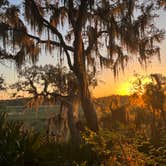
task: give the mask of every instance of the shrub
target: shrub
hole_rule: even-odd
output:
[[[34,166],[38,164],[40,159],[39,160],[38,152],[40,145],[40,135],[32,132],[33,131],[27,131],[26,133],[20,132],[23,123],[19,122],[9,121],[7,119],[7,114],[5,113],[0,113],[0,165],[9,166],[30,166],[28,165]]]
[[[144,161],[145,157],[138,151],[136,147],[129,142],[128,138],[118,132],[113,132],[106,130],[101,130],[97,133],[94,132],[88,129],[86,129],[86,133],[85,131],[82,136],[86,144],[90,145],[91,148],[96,154],[98,161],[97,165],[107,166],[116,166],[120,165],[127,166],[137,166],[144,165]]]

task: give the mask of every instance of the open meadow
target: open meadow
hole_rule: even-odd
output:
[[[42,106],[39,106],[37,112],[35,108],[30,109],[27,108],[25,112],[25,106],[5,106],[2,108],[0,108],[0,112],[6,112],[8,116],[8,120],[17,121],[23,122],[26,127],[29,128],[29,127],[33,128],[38,131],[42,132],[46,132],[46,128],[48,121],[48,120],[50,117],[55,115],[59,113],[59,106],[50,105],[46,105]]]

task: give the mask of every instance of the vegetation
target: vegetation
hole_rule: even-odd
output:
[[[36,111],[38,111],[39,106],[43,104],[52,105],[60,105],[58,112],[61,119],[65,111],[64,109],[66,109],[66,115],[68,119],[68,123],[70,130],[71,136],[75,142],[79,142],[79,132],[76,126],[78,122],[79,121],[77,117],[78,113],[78,110],[80,106],[80,98],[79,94],[78,89],[79,86],[77,81],[76,78],[72,72],[66,71],[68,70],[64,67],[59,66],[55,67],[51,65],[46,65],[44,66],[33,66],[29,68],[24,68],[24,70],[20,70],[18,76],[20,78],[19,81],[14,84],[13,83],[10,87],[11,89],[16,91],[16,93],[14,93],[14,96],[20,96],[20,92],[25,95],[25,93],[27,93],[32,96],[31,97],[29,101],[26,105],[27,109],[31,108],[35,108]],[[89,73],[88,76],[88,81],[89,85],[94,86],[96,86],[97,82],[95,78],[94,79],[93,74]]]
[[[0,91],[6,90],[5,89],[5,85],[4,78],[2,77],[0,77]]]
[[[89,69],[95,75],[97,70],[101,67],[111,67],[115,76],[119,73],[119,68],[123,70],[130,57],[134,55],[138,55],[138,59],[141,64],[147,64],[147,62],[154,54],[159,56],[159,48],[156,44],[162,41],[164,35],[164,31],[157,28],[153,23],[153,21],[156,15],[154,14],[157,9],[165,5],[164,1],[151,0],[147,2],[126,0],[125,1],[93,0],[82,0],[78,1],[68,0],[53,2],[55,1],[46,1],[24,0],[22,6],[22,11],[17,6],[9,4],[7,0],[2,0],[0,5],[1,9],[1,23],[0,21],[1,29],[2,43],[3,45],[0,50],[0,59],[14,59],[19,67],[27,61],[27,60],[33,62],[37,61],[40,53],[47,52],[54,54],[53,50],[56,50],[56,55],[59,56],[59,63],[64,65],[66,60],[69,70],[73,72],[79,84],[79,94],[81,99],[81,103],[88,126],[94,131],[98,130],[97,118],[94,105],[89,91],[88,74]],[[13,53],[9,52],[12,48]],[[138,16],[134,13],[138,12]]]
[[[49,141],[45,132],[40,133],[35,130],[28,128],[24,127],[23,128],[24,124],[18,121],[8,121],[6,114],[1,113],[0,118],[1,125],[0,132],[1,139],[0,154],[0,161],[1,165],[15,165],[19,166],[26,165],[50,165],[48,166],[57,165],[57,166],[64,165],[69,165],[73,166],[78,165],[105,165],[103,166],[111,165],[142,166],[155,166],[159,165],[164,166],[166,162],[165,158],[166,146],[166,135],[165,131],[162,121],[163,120],[156,117],[156,123],[160,124],[160,126],[156,126],[158,133],[158,139],[156,144],[153,139],[153,135],[151,134],[154,129],[150,127],[152,120],[151,112],[147,110],[142,110],[148,112],[143,114],[147,118],[151,117],[149,122],[143,120],[139,125],[136,119],[130,121],[127,125],[117,119],[117,125],[111,128],[107,128],[106,124],[104,129],[100,129],[98,133],[94,132],[87,128],[84,129],[81,133],[81,142],[79,146],[69,140],[67,143],[63,142],[60,143],[56,142]],[[141,110],[136,110],[139,112]]]
[[[112,69],[116,78],[120,70],[124,70],[130,58],[136,55],[141,65],[147,66],[149,59],[156,54],[160,60],[160,49],[157,44],[161,42],[164,38],[164,31],[157,28],[153,22],[156,16],[156,10],[166,7],[165,0],[151,0],[147,1],[137,0],[66,0],[59,1],[35,0],[22,0],[21,9],[15,5],[11,5],[8,0],[0,0],[0,60],[12,59],[16,62],[18,73],[19,81],[11,85],[7,86],[3,78],[0,76],[0,91],[8,89],[16,90],[12,97],[24,97],[27,92],[29,98],[21,100],[13,101],[14,104],[19,103],[18,106],[9,106],[8,102],[0,102],[1,109],[0,116],[0,165],[9,166],[79,166],[166,166],[166,77],[159,74],[151,74],[148,78],[147,82],[143,84],[144,76],[136,76],[137,78],[133,84],[134,93],[130,96],[113,96],[109,98],[92,99],[89,88],[97,86],[97,81],[95,77],[98,70],[104,67],[108,67]],[[39,58],[39,54],[48,53],[57,56],[57,61],[56,66],[51,65],[39,66],[33,65]],[[32,62],[33,66],[26,68],[26,62]],[[43,111],[45,107],[48,111]],[[9,109],[18,109],[14,111]]]
[[[49,139],[46,130],[42,132],[36,129],[28,128],[20,121],[12,121],[12,117],[8,121],[6,114],[1,113],[0,118],[1,127],[0,130],[1,141],[0,152],[0,163],[3,165],[15,165],[19,166],[26,165],[59,165],[69,165],[73,166],[78,165],[88,166],[95,165],[114,166],[118,165],[135,166],[155,166],[159,165],[164,166],[166,163],[165,157],[166,153],[166,135],[165,124],[162,111],[160,110],[154,113],[153,109],[159,108],[158,105],[165,111],[165,93],[161,95],[165,90],[166,81],[164,76],[156,74],[148,76],[152,80],[143,85],[142,81],[144,76],[137,76],[137,80],[133,83],[135,90],[142,89],[142,90],[128,97],[113,96],[109,98],[103,98],[96,100],[97,108],[105,106],[104,109],[98,109],[100,116],[99,120],[100,124],[100,131],[97,133],[85,127],[81,132],[81,141],[78,145],[70,139],[66,142],[58,142],[53,139]],[[159,94],[161,99],[160,102],[164,101],[163,104],[156,103],[156,107],[154,107],[154,101],[150,101],[153,99],[155,100],[156,94]],[[148,93],[151,89],[153,93]],[[137,88],[138,85],[143,88]],[[46,123],[47,119],[44,120]]]

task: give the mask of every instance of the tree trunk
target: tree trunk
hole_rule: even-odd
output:
[[[155,116],[156,110],[152,108],[151,107],[152,111],[152,118],[151,131],[152,142],[153,142],[156,146],[159,141],[158,132],[157,126],[156,128],[156,117]]]
[[[76,74],[79,84],[79,89],[81,101],[81,103],[84,113],[87,123],[88,127],[92,130],[94,131],[98,131],[98,126],[97,117],[94,105],[92,100],[91,97],[88,85],[87,75],[85,71],[83,70],[82,69],[81,65],[79,62],[78,65],[76,72],[77,70]]]
[[[98,131],[98,127],[97,118],[96,112],[91,98],[90,93],[88,86],[88,82],[87,77],[86,67],[85,62],[86,64],[86,58],[82,36],[82,26],[83,28],[85,18],[84,13],[85,13],[84,11],[86,7],[86,2],[85,0],[81,0],[81,4],[79,8],[79,11],[77,20],[75,25],[74,26],[74,37],[75,35],[74,44],[74,67],[73,71],[75,74],[77,78],[79,85],[79,89],[81,101],[81,103],[84,113],[85,117],[87,121],[87,124],[90,129],[94,131]]]
[[[98,126],[97,117],[93,102],[92,101],[90,95],[86,95],[84,92],[80,92],[82,93],[81,101],[83,110],[84,110],[84,114],[87,122],[88,127],[92,130],[96,132],[98,131]],[[88,91],[89,93],[89,90]]]
[[[80,95],[81,103],[84,113],[87,123],[88,127],[92,130],[94,131],[98,131],[98,128],[97,117],[93,102],[92,101],[89,89],[87,74],[85,64],[85,58],[81,33],[77,36],[77,37],[75,41],[76,45],[75,47],[76,47],[74,58],[74,72],[77,78],[79,85],[79,91]]]
[[[73,103],[69,106],[68,107],[68,123],[71,135],[71,141],[75,144],[79,145],[81,141],[81,138],[80,133],[76,126],[76,122],[75,122],[73,113],[74,111],[78,111],[79,110],[74,110]]]
[[[165,130],[166,128],[166,118],[164,109],[162,107],[161,112],[164,124]]]

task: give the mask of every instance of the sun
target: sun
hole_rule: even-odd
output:
[[[130,95],[137,91],[135,91],[133,86],[135,85],[133,84],[138,78],[137,78],[133,76],[134,77],[132,77],[128,80],[120,84],[116,91],[117,94],[122,95]],[[140,76],[139,80],[140,78],[142,83],[142,86],[141,84],[142,88],[146,85],[152,82],[152,79],[147,76],[143,77],[141,78]]]
[[[131,91],[132,85],[130,82],[126,81],[126,82],[120,84],[119,88],[117,90],[117,94],[122,95],[131,95]]]

